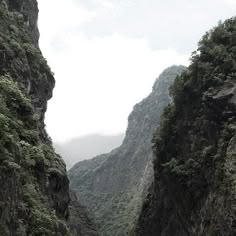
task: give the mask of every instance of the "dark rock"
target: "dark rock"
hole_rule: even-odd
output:
[[[47,107],[47,101],[52,97],[52,93],[55,83],[53,75],[44,58],[38,46],[38,39],[39,35],[37,25],[38,13],[37,2],[33,0],[1,0],[0,3],[0,186],[0,236],[26,236],[26,235],[37,236],[41,235],[48,236],[60,236],[79,235],[70,233],[68,227],[68,222],[70,213],[69,206],[70,202],[69,189],[69,183],[64,162],[54,151],[50,139],[45,130],[44,117]],[[73,211],[79,214],[76,209]]]
[[[234,41],[236,34],[236,18],[232,18],[220,24],[203,37],[199,44],[199,55],[193,57],[191,66],[175,81],[172,91],[174,98],[173,105],[167,107],[164,112],[160,128],[154,136],[154,151],[155,155],[154,164],[154,181],[144,202],[136,228],[130,235],[141,236],[168,236],[172,235],[179,236],[231,236],[236,235],[236,158],[236,125],[235,82],[236,66],[227,67],[225,61],[230,61],[232,65],[236,65],[236,54],[231,52],[235,46]],[[221,54],[216,53],[217,48],[221,48]],[[224,40],[227,34],[228,40]]]
[[[73,235],[93,236],[98,236],[98,233],[96,232],[95,223],[88,217],[89,213],[87,212],[86,208],[81,205],[78,200],[75,193],[71,192],[70,197],[71,195],[70,212],[70,221],[69,226]]]

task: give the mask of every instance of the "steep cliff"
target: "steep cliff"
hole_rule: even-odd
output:
[[[47,106],[47,102],[51,97],[53,88],[55,83],[53,75],[38,47],[38,42],[39,34],[37,26],[37,21],[38,9],[36,0],[0,0],[0,187],[0,232],[1,236],[15,235],[22,236],[30,235],[34,236],[71,235],[66,224],[70,217],[69,205],[70,201],[69,190],[69,183],[66,172],[64,163],[60,157],[54,153],[50,140],[44,128],[44,116]]]
[[[96,223],[102,236],[124,236],[130,228],[132,228],[140,210],[142,196],[149,186],[153,176],[152,167],[152,150],[151,145],[152,134],[159,125],[160,115],[164,108],[170,101],[168,89],[173,82],[176,76],[182,72],[184,68],[183,66],[172,66],[163,72],[154,84],[152,92],[149,96],[140,103],[135,106],[133,112],[130,114],[128,127],[124,141],[122,145],[108,154],[98,156],[93,159],[77,163],[69,172],[69,176],[71,183],[71,187],[78,195],[80,200],[90,211],[94,213]]]
[[[172,235],[179,236],[231,236],[236,235],[236,18],[232,18],[220,24],[205,35],[200,42],[198,50],[192,55],[192,62],[187,71],[178,77],[172,89],[174,103],[166,108],[161,121],[161,127],[154,137],[154,151],[155,155],[154,168],[154,182],[144,203],[134,236],[168,236]]]

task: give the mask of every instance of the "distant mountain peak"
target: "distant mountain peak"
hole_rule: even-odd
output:
[[[121,236],[125,235],[129,228],[134,227],[134,223],[140,210],[143,196],[146,192],[153,178],[152,162],[153,158],[152,151],[152,135],[160,123],[160,116],[164,108],[170,101],[169,93],[168,89],[178,75],[184,70],[184,66],[173,66],[164,71],[159,77],[156,82],[153,90],[150,95],[135,106],[128,119],[128,126],[125,138],[121,146],[107,154],[103,154],[87,161],[80,162],[73,166],[69,172],[71,187],[78,195],[83,204],[95,215],[95,222],[98,226],[99,232],[101,236]]]
[[[107,153],[116,148],[120,146],[122,143],[125,135],[123,134],[111,135],[106,135],[95,133],[97,134],[91,134],[75,138],[72,139],[63,143],[54,143],[55,150],[62,156],[67,165],[67,169],[69,169],[76,163],[83,160],[92,158],[93,157],[97,155]]]

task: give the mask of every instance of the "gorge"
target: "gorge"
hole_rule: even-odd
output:
[[[189,67],[179,66],[172,66],[163,71],[154,84],[151,94],[135,106],[128,119],[128,126],[123,143],[109,153],[99,155],[89,160],[85,160],[76,164],[67,172],[65,163],[60,155],[56,153],[51,140],[45,129],[45,115],[48,100],[51,99],[55,81],[54,76],[38,45],[39,33],[37,24],[38,16],[37,0],[0,0],[0,217],[0,236],[181,236],[236,236],[236,18],[233,17],[219,24],[203,36],[198,45],[197,51],[192,54]]]

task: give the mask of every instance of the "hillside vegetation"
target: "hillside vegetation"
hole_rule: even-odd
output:
[[[184,66],[172,66],[164,71],[156,81],[151,94],[141,102],[135,106],[129,117],[129,122],[124,141],[120,147],[107,154],[101,155],[89,160],[77,163],[69,172],[70,183],[71,187],[77,194],[80,200],[94,215],[95,222],[98,226],[99,233],[103,236],[124,236],[132,228],[133,228],[141,207],[143,197],[152,181],[153,175],[152,160],[153,160],[151,139],[154,132],[159,125],[160,117],[164,107],[170,102],[169,91],[169,87],[173,82],[177,75],[184,70]]]
[[[80,210],[77,206],[78,202],[74,201],[70,205],[69,183],[64,162],[54,151],[50,139],[45,130],[44,117],[47,107],[47,102],[52,96],[52,92],[55,83],[53,75],[38,46],[39,31],[37,27],[38,9],[36,0],[0,0],[0,187],[0,236],[63,236],[80,235],[82,226],[87,228],[91,236],[97,235],[91,224],[87,227],[86,222],[77,217],[76,227],[71,220],[71,215],[76,216],[80,215]],[[73,226],[73,233],[69,231]]]
[[[178,77],[172,87],[171,92],[173,99],[173,104],[168,106],[162,115],[161,126],[153,138],[155,158],[154,163],[154,182],[143,204],[142,211],[134,235],[139,236],[165,236],[169,235],[182,236],[196,235],[201,236],[231,236],[236,235],[236,18],[232,18],[223,22],[204,35],[199,44],[198,50],[192,54],[190,67]]]

